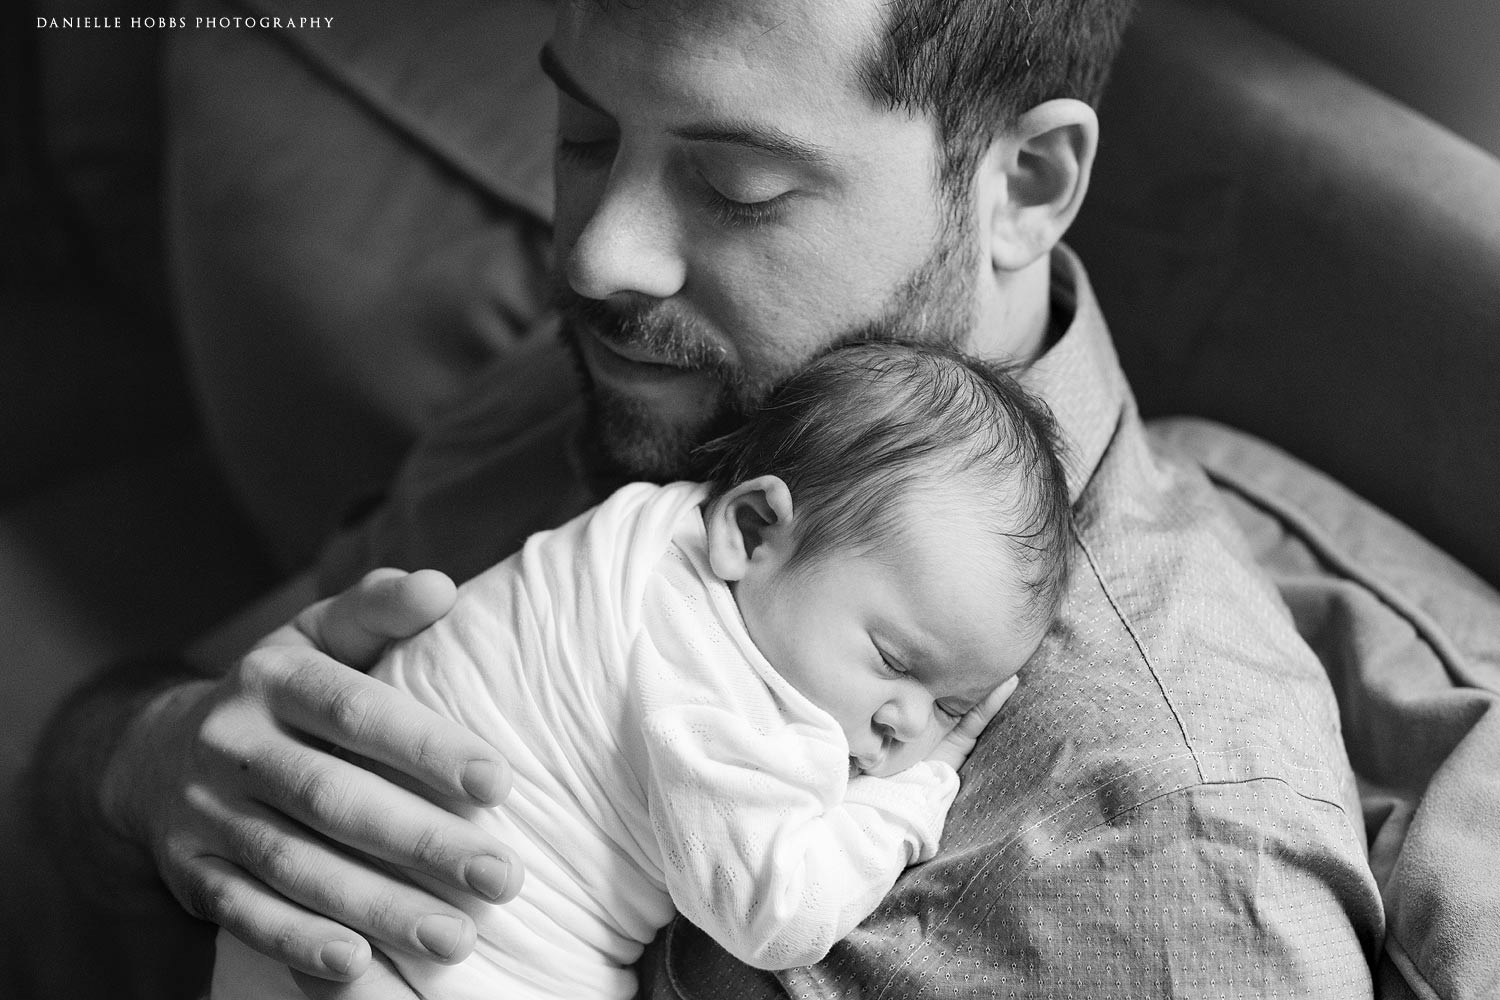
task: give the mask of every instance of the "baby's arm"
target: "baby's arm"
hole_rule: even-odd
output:
[[[650,805],[668,887],[679,910],[743,962],[769,970],[815,963],[874,910],[904,868],[935,854],[947,812],[959,787],[955,770],[1014,685],[1008,685],[967,717],[930,759],[892,777],[848,776],[847,746],[838,734],[797,725],[760,733],[727,707],[675,707],[654,713],[646,728],[651,762]]]

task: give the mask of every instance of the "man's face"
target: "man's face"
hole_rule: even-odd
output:
[[[624,476],[663,479],[692,474],[686,457],[693,446],[733,425],[775,383],[837,341],[891,333],[964,343],[971,323],[980,261],[970,224],[959,224],[937,185],[939,145],[931,119],[888,110],[865,91],[858,72],[882,33],[877,0],[661,0],[640,4],[565,0],[543,62],[559,88],[559,137],[556,158],[556,241],[564,322],[594,389],[596,442],[606,465]]]

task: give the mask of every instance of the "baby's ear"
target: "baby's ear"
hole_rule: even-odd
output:
[[[792,525],[794,514],[791,495],[784,481],[773,475],[765,475],[737,484],[712,503],[704,514],[710,564],[715,574],[725,581],[734,582],[744,579],[754,568],[779,563],[789,555],[793,544]]]

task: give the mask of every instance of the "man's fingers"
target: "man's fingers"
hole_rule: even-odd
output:
[[[248,876],[243,870],[218,858],[203,856],[194,869],[194,877],[180,888],[179,896],[186,909],[199,918],[219,924],[255,950],[287,966],[324,978],[350,979],[364,974],[371,958],[371,948],[363,938],[342,925],[309,912],[266,890],[263,884]]]
[[[502,801],[510,788],[511,772],[504,758],[484,740],[452,720],[448,720],[381,681],[350,670],[310,649],[290,655],[286,649],[263,648],[252,652],[241,663],[248,682],[260,688],[273,715],[283,723],[341,749],[382,764],[446,798],[489,805]]]
[[[382,861],[429,876],[470,895],[474,893],[492,902],[509,902],[520,889],[525,869],[509,849],[472,823],[351,762],[308,749],[262,757],[247,764],[244,775],[248,794],[275,810],[340,843]],[[281,863],[279,876],[265,858],[250,858],[251,867],[283,893],[342,920],[339,901],[316,897],[298,883],[318,853],[294,846],[280,847],[270,861]],[[332,879],[330,872],[317,870],[314,876],[323,883]],[[391,940],[374,927],[367,927],[383,940]]]
[[[360,936],[444,963],[462,960],[472,949],[476,933],[471,919],[460,909],[376,865],[330,849],[283,818],[265,810],[223,823],[228,843],[221,849],[222,857],[198,856],[182,881],[184,903],[198,916],[220,924],[253,948],[283,963],[323,977],[358,975],[369,956]],[[343,944],[354,944],[352,953]]]
[[[400,975],[388,957],[376,951],[366,972],[356,981],[340,982],[312,977],[293,970],[292,976],[297,985],[310,1000],[419,1000],[418,995]]]
[[[405,574],[392,570],[377,570],[368,575],[355,590],[356,617],[360,626],[371,632],[382,633],[392,639],[405,638],[422,630],[446,614],[452,607],[456,598],[456,587],[449,577],[439,571],[427,569]]]
[[[456,587],[448,576],[433,570],[423,570],[412,573],[391,569],[378,569],[367,574],[359,583],[332,599],[314,604],[297,617],[297,626],[318,647],[334,659],[351,666],[366,667],[372,664],[391,641],[415,634],[445,615],[456,598]]]

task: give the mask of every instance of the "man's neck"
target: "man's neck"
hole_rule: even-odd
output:
[[[1051,330],[1052,310],[1052,269],[1050,253],[1019,272],[994,272],[992,285],[979,296],[979,311],[970,349],[980,357],[1029,365],[1044,353],[1053,338]]]

